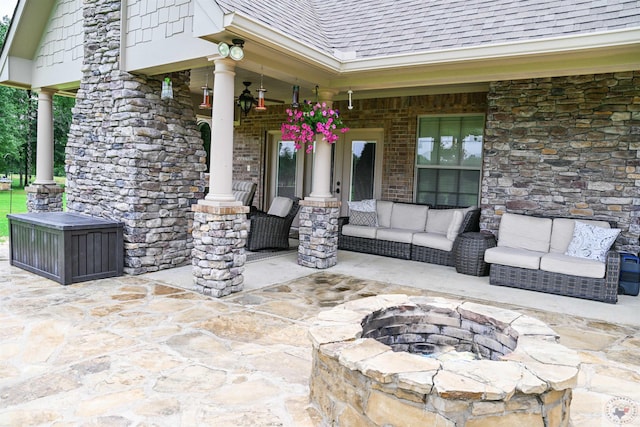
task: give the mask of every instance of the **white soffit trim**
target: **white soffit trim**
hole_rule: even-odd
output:
[[[251,40],[256,41],[260,41],[264,45],[302,61],[334,72],[341,70],[341,62],[331,55],[305,43],[300,42],[294,38],[278,30],[268,26],[245,15],[236,12],[231,14],[226,15],[224,25],[226,30]]]
[[[201,37],[210,34],[218,33],[224,30],[224,12],[214,0],[194,0],[193,25],[193,37]]]
[[[288,35],[240,13],[233,13],[225,16],[225,29],[267,45],[278,51],[313,65],[338,74],[399,68],[471,61],[542,56],[553,54],[561,55],[566,52],[584,52],[595,49],[626,46],[630,51],[636,45],[640,50],[640,27],[602,32],[533,40],[516,41],[507,43],[430,51],[426,52],[391,55],[382,57],[353,59],[351,55],[343,56],[342,60],[324,51],[300,42]],[[640,68],[640,52],[638,58]]]
[[[636,45],[640,48],[640,28],[613,31],[537,40],[520,41],[493,45],[441,50],[422,53],[404,54],[375,58],[349,60],[344,62],[341,71],[346,72],[355,72],[391,68],[404,67],[494,59],[542,55],[557,54],[609,47],[629,46]],[[640,63],[640,51],[639,51],[638,59]]]

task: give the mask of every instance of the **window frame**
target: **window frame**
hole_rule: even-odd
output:
[[[414,160],[414,175],[413,198],[413,203],[418,203],[419,176],[420,170],[425,169],[436,170],[475,171],[479,172],[477,194],[478,206],[481,199],[482,173],[482,169],[484,158],[484,136],[486,129],[486,113],[466,113],[454,114],[449,113],[447,114],[426,114],[418,115],[416,121],[416,142]],[[419,155],[419,144],[421,125],[421,120],[425,118],[434,118],[438,119],[449,118],[462,118],[464,117],[476,117],[482,119],[482,135],[480,155],[480,163],[478,166],[450,165],[430,164],[426,165],[418,163]],[[460,193],[460,181],[458,181],[456,195],[470,193]],[[436,203],[437,201],[438,192],[436,188]],[[461,138],[458,144],[463,143]],[[420,203],[424,205],[429,203]]]

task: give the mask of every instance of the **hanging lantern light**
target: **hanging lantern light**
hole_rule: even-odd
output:
[[[267,108],[265,104],[265,97],[266,89],[263,88],[263,76],[261,75],[260,89],[257,89],[258,95],[257,103],[255,107],[256,111],[266,111]]]
[[[210,109],[212,108],[211,99],[211,90],[208,86],[208,73],[206,77],[206,82],[205,86],[202,87],[203,93],[203,98],[202,102],[199,107],[202,109]]]
[[[293,87],[292,100],[292,105],[291,103],[292,108],[298,108],[299,106],[299,89],[300,89],[298,85],[294,85]]]
[[[162,100],[173,99],[173,92],[171,79],[169,77],[165,77],[162,83],[161,98]]]
[[[255,99],[251,94],[248,88],[251,84],[251,82],[246,82],[246,80],[243,84],[245,88],[238,98],[237,104],[240,108],[246,117],[248,113],[252,107],[255,103]]]

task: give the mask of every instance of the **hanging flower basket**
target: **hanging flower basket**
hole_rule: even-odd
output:
[[[334,131],[339,129],[342,134],[349,130],[343,123],[338,110],[329,107],[324,103],[312,103],[305,101],[300,107],[300,109],[287,109],[287,121],[281,124],[282,139],[294,141],[296,150],[306,147],[307,154],[312,151],[316,135],[323,135],[322,140],[332,144],[338,139],[338,135],[334,134]]]

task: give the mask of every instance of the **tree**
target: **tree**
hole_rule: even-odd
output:
[[[35,174],[35,152],[37,121],[37,97],[29,91],[4,86],[0,86],[0,138],[0,175],[12,172],[20,172],[22,182],[22,174],[28,171]],[[75,98],[53,96],[54,143],[54,175],[59,176],[64,176],[65,148],[72,117],[72,109],[75,103]],[[0,22],[0,44],[3,46],[10,22],[9,18],[5,16]],[[25,179],[24,184],[28,184]]]

